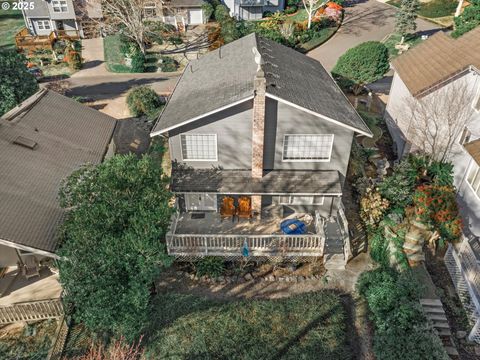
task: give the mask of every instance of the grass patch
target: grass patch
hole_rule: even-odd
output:
[[[189,295],[170,293],[158,295],[154,301],[156,312],[151,317],[155,322],[145,338],[147,358],[170,359],[292,359],[351,359],[353,355],[348,342],[352,335],[347,335],[347,320],[345,310],[338,295],[328,291],[300,295],[285,299],[267,300],[248,300],[225,303],[217,302]]]
[[[392,33],[384,43],[388,50],[390,59],[392,59],[399,55],[398,51],[395,47],[395,45],[399,44],[401,40],[401,35],[396,33]],[[422,40],[420,36],[412,35],[413,36],[408,36],[404,38],[404,43],[409,44],[411,48],[422,42]]]
[[[14,330],[2,335],[0,339],[0,359],[17,359],[28,360],[45,359],[51,346],[57,327],[57,321],[53,319],[34,323]]]
[[[302,8],[296,13],[292,15],[287,17],[287,19],[293,22],[302,22],[308,19],[308,15],[305,9]]]
[[[434,0],[427,2],[420,2],[420,9],[418,15],[429,18],[436,18],[449,16],[454,14],[455,11],[458,4],[458,2],[451,0]],[[400,8],[401,0],[391,0],[386,3]]]
[[[338,28],[339,27],[335,26],[333,27],[328,27],[320,29],[317,33],[315,37],[309,41],[302,44],[301,45],[298,49],[301,52],[307,52],[319,46],[325,42],[329,39],[334,35]]]
[[[105,63],[108,71],[118,73],[131,73],[131,68],[125,65],[124,56],[121,50],[122,43],[119,35],[111,35],[104,38],[104,49]]]
[[[10,9],[6,11],[1,9],[0,14],[0,50],[14,48],[15,44],[15,34],[19,32],[25,26],[23,18],[21,11],[14,11]]]

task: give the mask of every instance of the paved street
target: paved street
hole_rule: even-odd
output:
[[[118,119],[125,118],[130,116],[129,112],[126,106],[126,94],[132,87],[142,85],[149,85],[160,94],[166,94],[172,91],[178,78],[179,74],[139,73],[112,73],[107,71],[104,64],[103,38],[82,40],[82,56],[84,60],[83,68],[66,81],[69,87],[68,96],[82,96],[94,99],[94,107],[103,112]]]
[[[321,62],[324,67],[330,71],[334,66],[339,57],[347,50],[363,42],[373,40],[380,41],[393,32],[395,24],[395,8],[389,5],[380,2],[376,0],[355,0],[348,2],[352,5],[346,7],[344,21],[338,32],[329,40],[323,45],[309,52],[308,55]],[[439,29],[437,25],[419,18],[418,23],[417,31],[430,33],[435,29]]]

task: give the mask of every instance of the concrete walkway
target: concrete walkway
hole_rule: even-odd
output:
[[[334,67],[339,57],[349,49],[361,43],[368,41],[380,41],[393,32],[395,25],[395,17],[396,9],[392,6],[383,3],[376,0],[353,0],[348,2],[345,9],[345,17],[342,25],[336,34],[324,44],[308,53],[309,56],[321,62],[324,67],[329,71]],[[417,23],[417,32],[429,34],[439,30],[439,25],[418,18]]]
[[[112,74],[106,70],[104,59],[104,55],[103,38],[95,38],[93,39],[82,39],[82,55],[84,62],[81,70],[73,74],[71,78],[81,77],[85,77],[104,76]]]

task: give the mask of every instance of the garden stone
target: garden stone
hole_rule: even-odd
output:
[[[459,339],[463,339],[465,338],[467,334],[466,331],[457,331],[456,333],[456,337]]]
[[[302,282],[305,281],[305,277],[303,276],[298,276],[297,279],[298,282]]]
[[[278,276],[278,281],[283,282],[284,282],[286,278],[284,276],[280,276],[279,278]]]
[[[480,356],[480,346],[478,345],[474,347],[474,349],[475,355]]]
[[[246,281],[250,281],[254,279],[253,278],[252,274],[248,273],[244,276],[244,278]]]
[[[188,274],[188,277],[192,280],[196,280],[196,275],[194,274]]]

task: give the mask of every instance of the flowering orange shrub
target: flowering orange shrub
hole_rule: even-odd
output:
[[[417,188],[414,197],[415,212],[418,220],[428,224],[438,231],[445,240],[454,241],[458,239],[461,233],[462,227],[462,222],[459,215],[458,206],[456,201],[455,190],[452,186],[422,185]]]

